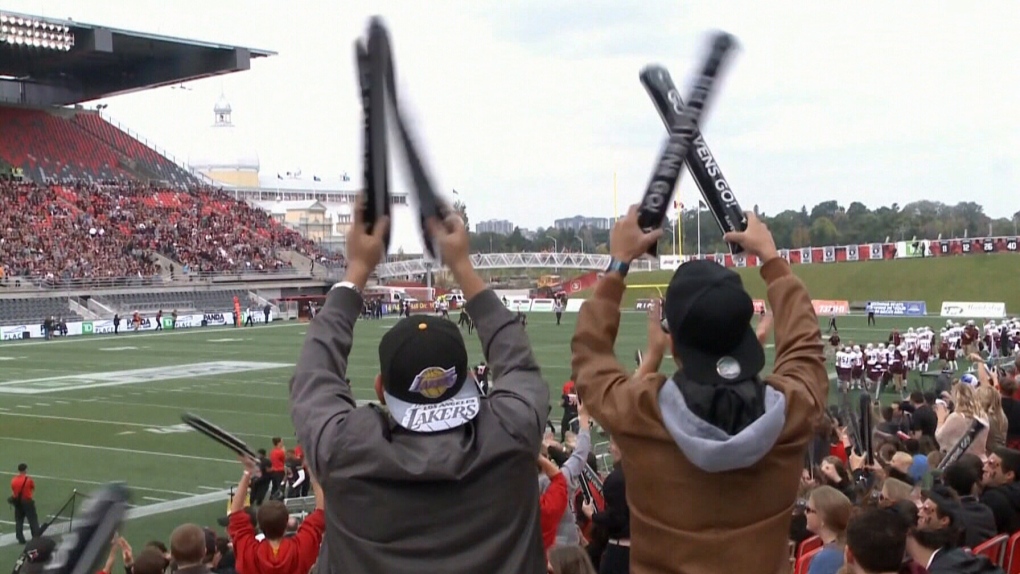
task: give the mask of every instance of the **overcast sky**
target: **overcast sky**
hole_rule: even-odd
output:
[[[923,199],[981,202],[991,216],[1008,216],[1020,209],[1020,114],[1015,107],[1020,87],[1020,45],[1016,41],[1020,3],[1013,0],[970,2],[858,2],[850,3],[716,0],[712,2],[569,0],[358,1],[180,0],[6,0],[3,7],[14,11],[277,51],[280,55],[254,62],[249,72],[189,84],[191,91],[166,88],[107,100],[110,115],[184,158],[212,121],[212,107],[222,90],[233,105],[234,119],[258,151],[264,174],[301,169],[304,174],[360,174],[360,113],[351,46],[372,13],[382,14],[391,30],[400,93],[414,114],[434,176],[442,189],[458,188],[473,220],[509,219],[524,227],[548,226],[556,218],[575,215],[608,216],[613,213],[613,173],[618,172],[619,209],[640,198],[664,136],[663,127],[638,80],[638,71],[649,62],[665,64],[683,92],[710,30],[723,28],[742,43],[702,130],[741,203],[771,213],[829,199],[877,206]],[[689,206],[698,193],[688,177],[679,192]]]

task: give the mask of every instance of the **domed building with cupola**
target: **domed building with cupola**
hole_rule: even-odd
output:
[[[221,95],[213,108],[214,122],[205,132],[196,138],[196,148],[189,157],[188,166],[216,182],[228,186],[236,186],[259,187],[260,157],[255,150],[249,147],[250,138],[232,122],[232,108],[225,96]]]
[[[268,211],[274,219],[309,238],[336,249],[343,249],[345,235],[353,221],[353,206],[361,189],[361,174],[303,174],[300,169],[280,173],[260,174],[260,156],[250,143],[257,140],[250,133],[233,123],[233,107],[222,94],[213,107],[214,123],[195,139],[195,147],[188,159],[189,167],[238,199],[243,199]],[[410,208],[408,193],[394,189],[391,193],[393,222],[391,229],[390,254],[420,255],[423,251],[417,213]]]

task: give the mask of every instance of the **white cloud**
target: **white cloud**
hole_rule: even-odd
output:
[[[962,4],[859,2],[847,7],[809,1],[680,3],[656,0],[622,5],[606,0],[577,3],[562,1],[384,2],[384,15],[392,33],[399,85],[427,151],[427,159],[441,189],[458,188],[474,220],[503,217],[533,228],[573,214],[609,215],[613,207],[613,171],[618,171],[620,208],[639,198],[665,133],[636,77],[641,67],[654,62],[667,65],[678,85],[685,85],[702,49],[706,31],[720,28],[736,34],[742,44],[705,124],[706,137],[739,198],[770,213],[831,198],[874,205],[928,199],[950,202],[974,198],[996,216],[1017,211],[1020,116],[1013,105],[1020,88],[1020,50],[1013,40],[1020,4],[1005,0]],[[351,45],[380,3],[221,0],[216,2],[137,0],[129,4],[92,0],[8,0],[8,9],[141,30],[277,50],[280,56],[254,62],[250,72],[193,83],[193,91],[164,89],[110,99],[110,114],[182,157],[212,121],[211,108],[222,89],[234,105],[234,120],[251,134],[266,173],[301,169],[306,174],[360,173],[360,117]],[[688,204],[694,185],[686,178],[680,191]]]

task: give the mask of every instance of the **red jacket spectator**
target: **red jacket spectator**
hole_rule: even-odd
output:
[[[276,472],[284,472],[286,463],[286,451],[281,441],[281,443],[275,445],[273,449],[270,451],[271,471]]]
[[[554,545],[559,524],[568,505],[568,490],[565,476],[553,462],[543,456],[539,463],[543,470],[550,479],[550,484],[540,498],[540,522],[544,549],[547,553]]]
[[[325,528],[323,493],[314,476],[309,475],[315,493],[316,509],[305,518],[293,537],[286,537],[287,530],[292,519],[285,504],[281,501],[271,500],[259,506],[256,512],[257,522],[265,537],[262,541],[257,541],[250,513],[244,511],[244,501],[247,495],[251,479],[259,473],[256,461],[246,460],[245,471],[239,483],[230,507],[228,530],[234,549],[236,571],[241,574],[307,574],[317,559]]]
[[[319,548],[325,527],[323,510],[317,509],[306,517],[294,536],[273,541],[268,538],[257,542],[255,530],[248,512],[237,512],[230,515],[228,530],[234,548],[237,572],[243,574],[307,574],[318,558]]]

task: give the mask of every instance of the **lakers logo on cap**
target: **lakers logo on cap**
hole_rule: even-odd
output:
[[[444,369],[439,367],[429,367],[420,372],[413,381],[409,389],[410,392],[415,392],[427,398],[434,399],[439,397],[456,384],[457,377],[456,368],[452,367],[448,369]]]

